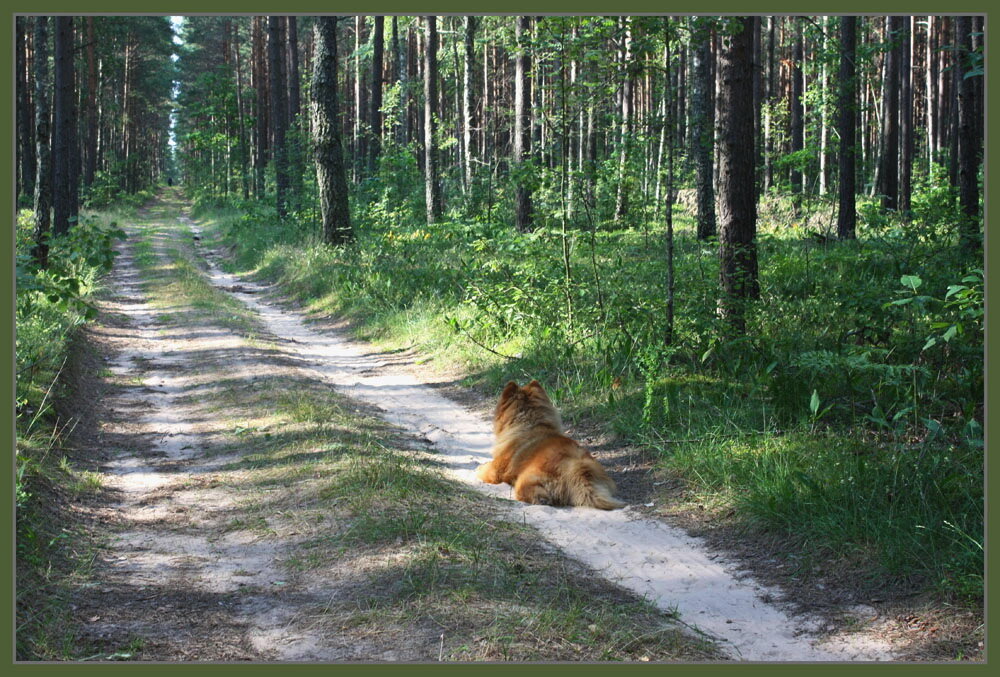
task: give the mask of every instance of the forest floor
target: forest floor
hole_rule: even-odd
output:
[[[405,352],[388,353],[350,338],[345,327],[330,319],[307,318],[270,288],[225,274],[175,190],[139,212],[102,299],[100,317],[81,342],[73,405],[79,419],[73,459],[102,473],[104,489],[87,499],[84,511],[107,536],[92,570],[74,595],[73,614],[84,629],[80,643],[92,659],[414,662],[469,660],[595,661],[921,661],[976,657],[982,647],[967,647],[979,620],[930,602],[857,591],[848,580],[809,578],[782,571],[776,556],[781,543],[748,543],[693,511],[664,508],[670,480],[658,477],[642,450],[619,446],[595,427],[571,429],[609,469],[629,507],[614,512],[529,506],[511,500],[509,488],[477,483],[473,468],[489,458],[491,401]]]

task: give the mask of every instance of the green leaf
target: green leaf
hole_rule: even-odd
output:
[[[947,342],[957,334],[958,330],[957,325],[953,325],[943,334],[942,338]]]
[[[905,275],[900,278],[901,284],[906,287],[914,291],[914,292],[921,286],[922,282],[921,278],[915,275]]]
[[[814,389],[810,401],[810,409],[814,417],[815,417],[818,411],[820,403],[820,399],[818,393],[816,389]]]
[[[930,337],[925,344],[921,349],[921,351],[927,350],[927,349],[931,347],[937,343],[937,339],[934,337]]]

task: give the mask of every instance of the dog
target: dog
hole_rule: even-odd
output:
[[[615,485],[602,466],[580,444],[562,433],[562,423],[559,415],[540,383],[534,379],[522,388],[512,381],[505,386],[494,413],[495,442],[492,451],[492,460],[478,467],[476,474],[479,479],[490,484],[506,483],[513,486],[516,498],[525,503],[558,506],[582,506],[608,510],[624,507],[624,503],[614,498]]]

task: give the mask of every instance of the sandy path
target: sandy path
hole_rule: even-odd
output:
[[[701,541],[667,524],[640,516],[627,508],[613,512],[531,506],[510,499],[506,517],[534,525],[541,534],[572,557],[584,562],[611,580],[651,600],[663,610],[677,610],[682,621],[715,638],[734,659],[749,661],[880,661],[893,659],[892,648],[874,632],[857,632],[821,637],[819,618],[792,616],[766,599],[781,600],[782,591],[762,586],[742,575],[734,564],[707,550]],[[258,314],[269,331],[281,338],[279,348],[305,368],[348,395],[381,407],[387,421],[432,440],[449,475],[488,494],[510,498],[510,487],[486,485],[474,479],[474,468],[490,458],[491,435],[489,422],[418,381],[413,375],[380,359],[377,350],[336,333],[320,333],[308,327],[299,316],[260,299],[268,288],[224,273],[213,263],[217,255],[209,253],[211,283],[229,290]],[[195,222],[181,217],[197,233]],[[872,610],[859,607],[859,617]]]
[[[125,528],[116,534],[102,573],[102,597],[92,603],[97,615],[90,619],[86,632],[96,640],[132,636],[145,638],[145,652],[161,660],[269,660],[318,662],[405,659],[409,656],[381,655],[360,643],[349,645],[309,628],[309,615],[328,602],[336,581],[326,588],[302,590],[293,586],[281,562],[296,538],[275,538],[245,530],[227,530],[225,526],[249,496],[233,488],[234,472],[223,469],[239,455],[205,455],[219,431],[190,398],[202,389],[210,390],[218,376],[211,366],[214,354],[225,360],[229,375],[241,376],[274,369],[238,335],[219,326],[201,325],[181,331],[167,330],[156,320],[159,312],[146,301],[130,245],[122,245],[110,282],[114,293],[103,309],[129,319],[111,333],[118,349],[106,365],[112,374],[132,382],[108,406],[125,420],[112,424],[117,434],[125,427],[131,440],[145,440],[114,449],[104,467],[105,484],[121,497],[113,511]],[[162,255],[162,239],[156,238],[153,250]]]

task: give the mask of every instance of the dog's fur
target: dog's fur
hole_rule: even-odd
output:
[[[559,415],[539,382],[534,380],[522,388],[512,381],[504,388],[494,414],[495,443],[492,451],[493,459],[477,468],[477,477],[486,483],[497,484],[504,482],[513,486],[517,500],[532,504],[585,506],[608,510],[623,507],[623,503],[614,498],[615,485],[601,465],[579,444],[562,433],[562,424]]]

